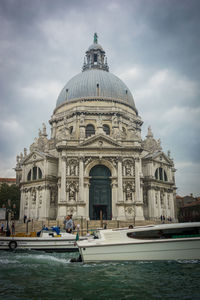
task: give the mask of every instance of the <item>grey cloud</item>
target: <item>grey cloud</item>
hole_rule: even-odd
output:
[[[193,179],[200,175],[198,170],[192,171],[192,163],[199,162],[199,129],[196,115],[193,122],[176,118],[169,121],[163,117],[169,113],[174,107],[181,108],[199,108],[199,91],[195,90],[199,83],[200,74],[199,69],[200,56],[199,51],[199,37],[200,25],[199,10],[200,2],[192,0],[188,1],[184,0],[150,0],[98,1],[36,0],[32,1],[22,0],[0,0],[0,79],[1,101],[0,125],[10,122],[10,127],[0,127],[1,159],[4,163],[1,169],[1,177],[8,173],[8,169],[13,167],[13,157],[31,144],[43,122],[47,123],[56,104],[56,100],[60,90],[70,78],[81,71],[84,55],[87,48],[92,42],[94,30],[99,34],[99,41],[106,51],[111,72],[118,75],[136,65],[142,70],[141,78],[127,77],[125,81],[133,93],[138,110],[144,122],[143,129],[143,137],[146,133],[147,126],[151,125],[156,138],[161,138],[164,151],[170,149],[177,165],[183,162],[191,162],[187,168],[182,168],[177,173],[177,180],[180,192],[191,192],[198,193],[199,187],[191,181],[186,184],[185,180],[188,171]],[[150,95],[144,93],[144,89],[149,87],[149,79],[160,70],[167,70],[173,74],[175,83],[168,82],[168,86],[162,87],[155,86]],[[192,81],[191,93],[177,88],[176,83],[179,78],[185,78],[185,82]],[[18,134],[11,130],[12,126],[15,122],[19,127]],[[46,89],[43,94],[42,88]]]

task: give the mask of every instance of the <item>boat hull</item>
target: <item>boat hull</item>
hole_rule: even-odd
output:
[[[149,261],[156,260],[196,260],[200,259],[200,238],[196,238],[192,239],[191,239],[166,240],[138,242],[118,244],[95,245],[87,246],[82,246],[79,243],[79,251],[81,255],[83,262],[90,262],[113,261],[126,261],[149,260]]]
[[[32,237],[28,238],[25,237],[23,238],[3,237],[1,238],[0,239],[0,250],[19,250],[17,249],[24,250],[41,250],[50,252],[51,251],[55,251],[62,252],[60,251],[67,252],[74,252],[78,251],[78,249],[75,242],[75,239],[70,239],[72,240],[61,238],[49,238],[51,239],[45,238],[46,239],[40,238],[36,238]]]

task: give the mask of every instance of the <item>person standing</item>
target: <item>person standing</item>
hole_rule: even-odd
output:
[[[27,216],[25,214],[24,217],[24,223],[26,223]]]
[[[66,229],[67,217],[68,216],[64,217],[63,226],[64,229]]]
[[[15,233],[15,224],[16,223],[12,222],[11,229],[12,235],[16,234]]]
[[[4,223],[2,221],[1,226],[1,233],[5,232],[4,231]]]
[[[70,215],[68,215],[66,219],[67,220],[66,223],[65,227],[66,231],[66,232],[71,233],[73,229],[73,222]]]

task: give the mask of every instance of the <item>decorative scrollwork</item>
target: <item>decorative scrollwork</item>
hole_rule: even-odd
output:
[[[131,182],[124,182],[123,185],[123,190],[125,194],[125,200],[127,201],[131,201],[133,200],[134,184]]]
[[[69,197],[69,201],[76,201],[77,199],[77,194],[79,189],[79,185],[77,181],[69,181],[71,182],[67,182],[66,186],[66,190],[68,193]]]

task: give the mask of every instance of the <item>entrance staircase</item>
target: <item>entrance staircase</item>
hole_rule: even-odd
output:
[[[135,223],[130,221],[108,220],[94,220],[88,221],[83,219],[79,219],[79,220],[74,219],[74,221],[77,230],[77,224],[79,224],[79,230],[81,235],[84,235],[88,233],[91,233],[97,229],[101,228],[112,229],[128,227],[130,225],[137,226],[141,226],[155,224],[160,224],[160,221],[136,221]],[[62,229],[64,229],[64,226],[62,221],[52,220],[41,221],[33,220],[27,223],[24,223],[24,222],[20,220],[16,220],[15,223],[15,233],[26,233],[37,232],[41,230],[43,226],[50,228],[54,226],[58,226]]]

